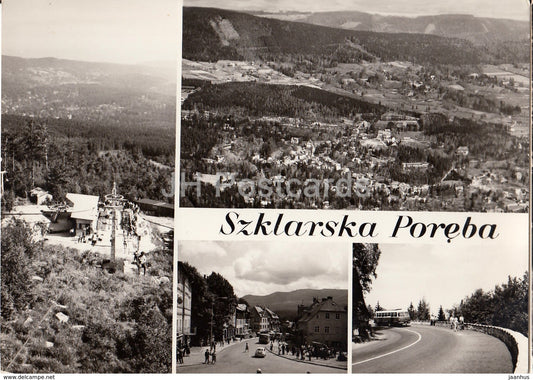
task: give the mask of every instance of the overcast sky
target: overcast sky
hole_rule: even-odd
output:
[[[79,60],[124,63],[134,63],[171,61],[175,62],[178,49],[178,10],[179,2],[175,0],[91,0],[5,0],[2,5],[2,54],[26,57],[53,57]]]
[[[476,289],[491,290],[497,285],[507,282],[507,275],[521,277],[528,268],[528,254],[527,241],[516,241],[506,240],[504,246],[474,245],[467,248],[459,248],[452,245],[444,246],[387,244],[379,246],[382,252],[377,269],[378,278],[372,282],[372,290],[365,297],[366,303],[375,306],[379,300],[380,305],[388,309],[408,307],[411,301],[415,307],[420,299],[424,298],[429,302],[432,313],[437,314],[440,304],[446,310],[459,303],[461,299],[472,294]]]
[[[528,0],[444,0],[438,1],[416,0],[342,0],[316,1],[310,0],[232,0],[221,1],[213,0],[185,0],[183,5],[190,6],[215,7],[237,10],[254,10],[277,11],[281,10],[314,11],[358,11],[383,14],[395,14],[407,16],[442,14],[472,14],[477,16],[528,20]]]
[[[231,283],[237,296],[241,297],[248,294],[259,295],[266,295],[278,291],[290,291],[300,289],[321,289],[325,288],[342,289],[348,289],[348,275],[350,267],[351,247],[350,243],[284,242],[223,242],[201,241],[185,241],[179,243],[178,254],[179,260],[187,262],[197,268],[199,273],[208,275],[214,271],[220,273]]]

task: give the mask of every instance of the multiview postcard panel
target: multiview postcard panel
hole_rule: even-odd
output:
[[[2,5],[2,132],[1,163],[2,186],[1,309],[1,369],[6,373],[169,373],[172,369],[172,286],[174,213],[172,187],[174,177],[178,8],[176,1],[81,1],[7,0]]]
[[[346,373],[348,365],[348,291],[350,252],[350,244],[339,243],[235,242],[197,241],[179,242],[177,337],[177,373]]]
[[[529,195],[529,14],[527,1],[443,1],[437,3],[369,1],[305,2],[247,2],[245,7],[238,2],[186,0],[183,13],[180,207],[339,209],[503,212],[527,212]]]

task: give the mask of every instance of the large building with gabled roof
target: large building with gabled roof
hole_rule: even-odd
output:
[[[298,310],[298,314],[297,329],[304,338],[305,343],[310,344],[314,344],[319,343],[344,350],[347,348],[348,327],[347,324],[347,307],[341,305],[334,301],[332,297],[327,297],[319,301],[316,297],[310,306],[299,305]]]

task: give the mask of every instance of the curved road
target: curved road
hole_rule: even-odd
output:
[[[447,328],[423,325],[415,325],[408,327],[377,330],[377,340],[362,344],[354,344],[352,351],[352,373],[512,373],[513,369],[511,355],[503,342],[491,336],[470,330],[454,331]]]
[[[177,373],[255,373],[259,367],[263,373],[347,373],[347,369],[339,369],[309,364],[305,362],[291,360],[277,356],[267,351],[266,358],[255,358],[254,354],[257,347],[266,347],[266,345],[257,343],[257,339],[249,340],[249,352],[244,352],[245,342],[233,345],[224,349],[217,354],[217,361],[215,365],[198,363],[185,366],[178,366]],[[203,361],[203,358],[198,359]]]

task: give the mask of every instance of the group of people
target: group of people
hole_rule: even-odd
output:
[[[455,331],[455,333],[458,329],[464,329],[464,318],[465,317],[461,316],[459,318],[456,316],[451,316],[450,319],[450,325],[451,329]]]
[[[177,358],[178,364],[183,364],[184,362],[183,358],[187,355],[191,354],[190,353],[190,350],[187,344],[186,343],[183,347],[180,345],[178,345],[177,350]]]
[[[278,341],[277,346],[277,351],[278,355],[285,355],[292,354],[292,356],[296,356],[297,359],[303,360],[307,360],[311,361],[313,356],[317,359],[323,359],[325,360],[336,357],[337,353],[335,349],[325,346],[309,345],[290,345],[284,342]],[[274,342],[270,342],[270,351],[274,353]]]
[[[146,255],[143,250],[139,253],[134,251],[134,262],[133,262],[137,267],[137,273],[140,274],[141,267],[143,270],[143,275],[146,275],[146,269],[148,265]]]
[[[204,357],[205,357],[204,364],[215,364],[216,362],[216,347],[211,350],[211,351],[208,349],[205,350]]]
[[[94,247],[99,239],[99,238],[96,232],[91,233],[90,228],[91,227],[87,227],[83,229],[81,234],[79,236],[78,234],[77,242],[80,243],[85,243],[89,242]],[[71,229],[70,231],[71,235],[75,235],[75,229]]]

